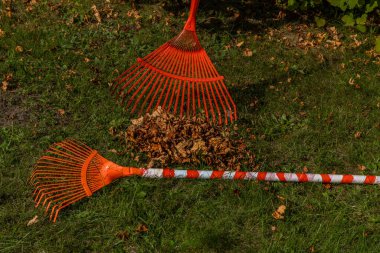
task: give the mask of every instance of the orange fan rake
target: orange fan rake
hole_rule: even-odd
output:
[[[54,144],[48,149],[45,156],[41,157],[37,162],[31,177],[31,182],[35,188],[34,194],[36,206],[41,205],[45,206],[46,212],[50,212],[50,219],[55,222],[60,211],[64,208],[78,201],[83,198],[90,196],[96,191],[100,189],[121,177],[138,176],[149,178],[177,178],[200,179],[247,180],[269,181],[292,182],[312,182],[346,184],[380,184],[380,177],[372,175],[349,175],[327,174],[286,173],[280,172],[259,172],[227,171],[199,170],[188,170],[170,169],[122,167],[104,158],[94,150],[82,143],[72,140],[66,140],[62,142]]]
[[[207,119],[211,117],[213,122],[218,122],[219,124],[231,122],[237,119],[236,106],[232,98],[223,81],[224,77],[219,75],[207,54],[200,44],[195,29],[196,16],[199,0],[192,0],[189,17],[182,31],[175,37],[142,59],[138,58],[137,63],[128,69],[116,79],[111,89],[113,95],[115,95],[120,104],[128,109],[133,113],[138,110],[138,113],[149,112],[159,106],[168,111],[174,114],[178,113],[182,116],[194,116],[203,111]]]

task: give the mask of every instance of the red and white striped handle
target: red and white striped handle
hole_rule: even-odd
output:
[[[279,182],[308,182],[342,184],[380,184],[380,176],[368,175],[352,175],[326,174],[294,173],[272,172],[261,172],[223,171],[201,170],[188,170],[166,169],[149,168],[151,169],[143,169],[142,177],[153,178],[177,178],[200,179],[218,179],[241,180],[251,180]]]

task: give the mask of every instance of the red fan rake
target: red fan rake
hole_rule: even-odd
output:
[[[35,189],[34,196],[36,202],[36,206],[40,205],[45,206],[46,212],[50,212],[50,219],[55,222],[60,211],[64,208],[86,197],[90,196],[96,191],[111,183],[120,177],[137,176],[149,178],[176,178],[199,179],[245,180],[271,181],[290,182],[311,182],[326,183],[349,184],[380,184],[380,177],[372,175],[349,175],[327,174],[286,173],[280,172],[258,172],[226,171],[200,170],[187,170],[169,169],[122,167],[108,160],[100,155],[97,151],[90,148],[84,144],[73,140],[66,140],[59,143],[53,144],[47,151],[37,162],[31,177],[31,182]]]
[[[182,31],[175,37],[148,55],[143,58],[139,58],[136,64],[131,67],[118,77],[111,88],[119,103],[132,113],[138,112],[140,114],[153,110],[160,106],[164,109],[174,114],[178,113],[182,116],[195,116],[200,113],[204,113],[207,119],[211,119],[214,122],[223,123],[227,124],[237,119],[236,106],[223,80],[225,78],[219,75],[207,54],[200,44],[195,29],[196,16],[199,0],[192,0],[189,17]]]

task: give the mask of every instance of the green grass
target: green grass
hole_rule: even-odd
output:
[[[97,26],[91,11],[92,2],[101,10],[105,1],[86,1],[63,1],[59,8],[51,10],[48,3],[55,5],[62,1],[40,1],[32,12],[27,12],[23,1],[16,1],[14,18],[0,18],[0,28],[6,33],[0,40],[0,80],[8,73],[14,74],[6,92],[0,91],[0,252],[150,252],[310,252],[312,248],[317,252],[377,252],[380,247],[380,194],[378,186],[335,186],[329,189],[317,184],[293,184],[242,182],[132,179],[121,180],[64,210],[56,224],[51,224],[40,209],[35,209],[31,195],[32,189],[27,182],[34,163],[51,143],[70,137],[82,140],[108,158],[120,164],[140,165],[126,156],[118,156],[108,150],[122,148],[121,144],[107,133],[111,126],[126,127],[129,123],[128,115],[115,106],[108,90],[108,83],[122,71],[135,62],[136,57],[145,55],[177,33],[181,28],[184,18],[172,17],[168,27],[164,19],[170,14],[157,4],[142,3],[139,7],[142,29],[136,31],[134,19],[126,15],[131,5],[120,2],[111,5],[119,17],[106,19]],[[379,65],[354,59],[368,59],[364,52],[372,48],[374,34],[359,35],[360,39],[369,38],[360,48],[341,50],[315,49],[308,52],[265,38],[255,42],[250,34],[238,34],[228,30],[200,29],[198,36],[218,69],[225,77],[239,110],[238,132],[257,155],[262,170],[301,171],[305,165],[311,172],[320,173],[324,172],[380,174],[380,78]],[[255,51],[253,57],[242,57],[242,49],[234,47],[226,51],[225,46],[236,40],[246,40],[245,46]],[[271,214],[281,204],[287,205],[285,220],[275,220]],[[353,87],[348,81],[360,73],[360,90]],[[28,228],[25,224],[37,214],[41,220]],[[136,228],[143,223],[149,228],[147,233],[136,232]],[[351,31],[338,26],[348,40]],[[156,20],[149,17],[155,11],[163,17]],[[316,58],[321,52],[326,60],[320,64]],[[199,18],[201,24],[207,17],[204,9]],[[358,130],[363,134],[358,140],[353,136]],[[15,52],[16,46],[23,46],[24,52]],[[363,172],[357,169],[358,164],[368,168]],[[129,234],[123,241],[117,233]],[[259,104],[253,108],[250,104],[257,99]],[[59,108],[66,112],[62,117],[58,112]],[[257,139],[248,138],[254,134]]]

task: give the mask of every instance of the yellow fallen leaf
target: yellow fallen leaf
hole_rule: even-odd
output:
[[[28,221],[27,226],[30,226],[37,223],[39,220],[38,221],[38,217],[36,214],[32,219]]]
[[[241,47],[244,43],[244,41],[242,41],[236,44],[237,47]]]
[[[277,220],[279,220],[284,219],[285,209],[286,211],[286,206],[284,205],[280,205],[275,212],[272,213],[272,216]]]
[[[132,119],[131,122],[133,125],[137,125],[138,126],[142,124],[144,120],[144,118],[142,115],[141,117],[136,119]]]

